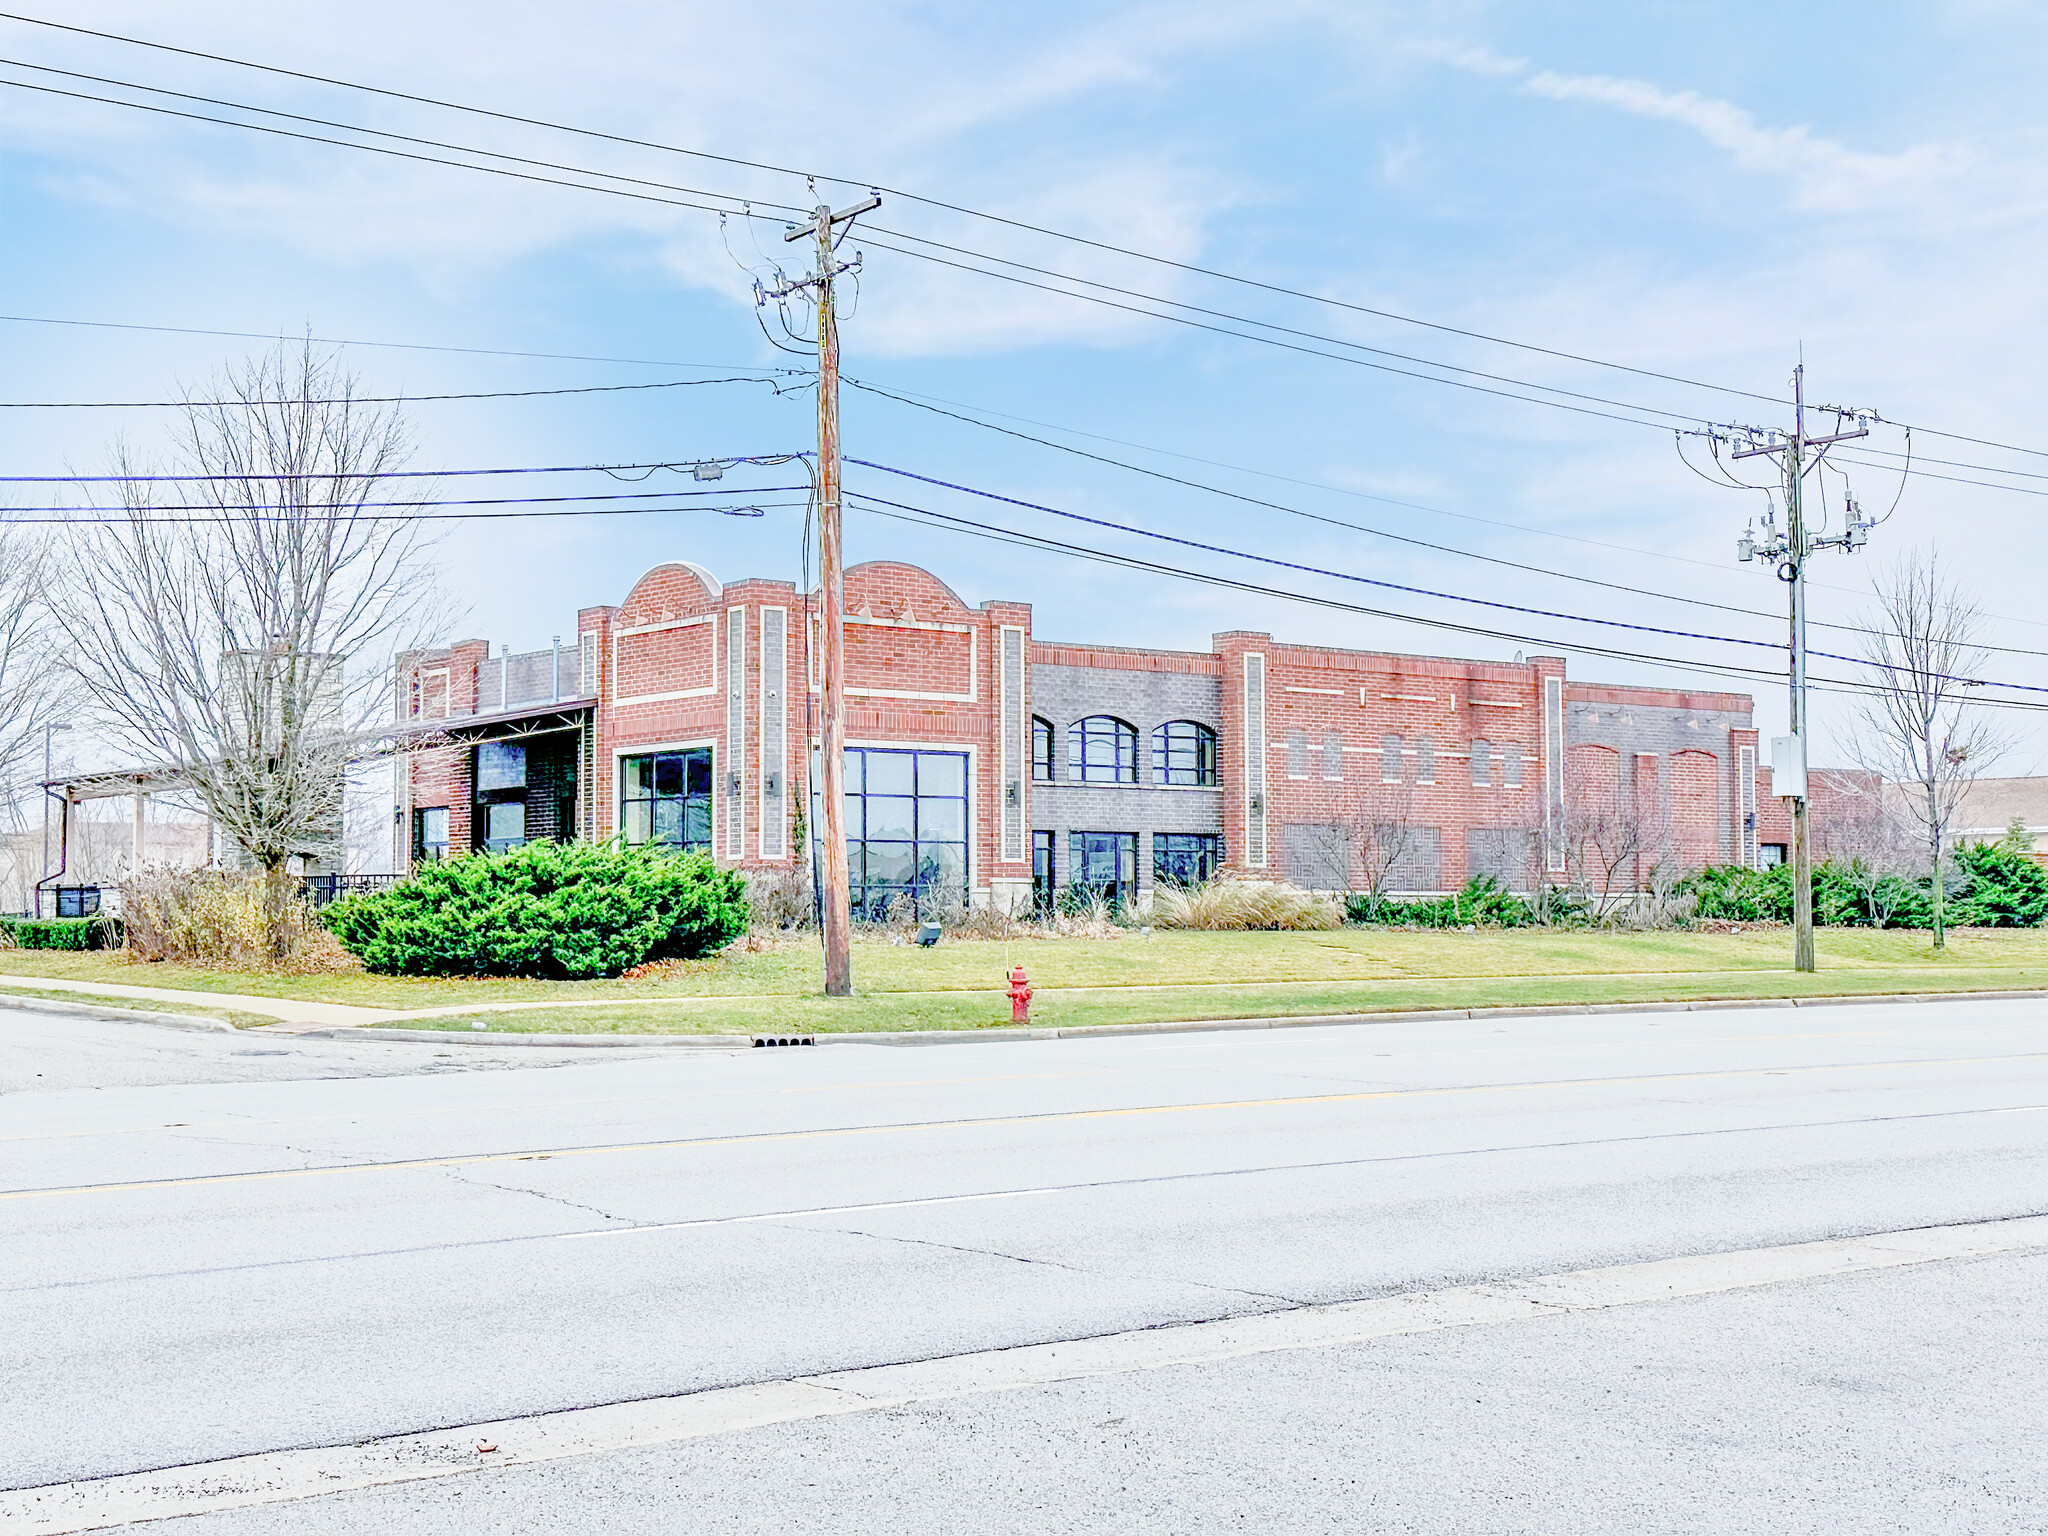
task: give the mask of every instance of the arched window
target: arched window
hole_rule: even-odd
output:
[[[1152,734],[1154,782],[1158,784],[1215,787],[1219,782],[1216,732],[1196,721],[1170,721],[1157,727]]]
[[[1068,750],[1068,779],[1081,782],[1135,784],[1137,780],[1136,760],[1137,732],[1130,724],[1109,716],[1095,716],[1078,721],[1070,727]]]
[[[1053,750],[1054,734],[1052,725],[1045,719],[1034,716],[1032,720],[1032,779],[1037,782],[1050,782],[1053,777]]]

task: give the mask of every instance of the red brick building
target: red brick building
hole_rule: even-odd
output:
[[[1026,604],[992,601],[971,608],[928,571],[880,561],[847,570],[848,823],[855,901],[872,911],[908,896],[1019,908],[1075,883],[1141,901],[1158,878],[1197,879],[1221,869],[1335,889],[1444,890],[1484,872],[1518,888],[1602,873],[1632,887],[1654,868],[1771,860],[1789,840],[1788,819],[1759,764],[1748,696],[1577,683],[1557,657],[1488,663],[1290,644],[1256,632],[1221,633],[1204,653],[1039,642]],[[401,660],[397,693],[402,720],[447,741],[415,754],[402,771],[398,865],[544,837],[613,837],[701,849],[748,871],[808,871],[818,677],[817,605],[784,581],[721,582],[682,561],[647,572],[618,605],[582,609],[574,643],[513,657],[475,640]]]

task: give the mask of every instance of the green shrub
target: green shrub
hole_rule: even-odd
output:
[[[1958,926],[2034,927],[2048,924],[2048,872],[2007,841],[1959,848],[1945,891],[1946,922]],[[1916,929],[1932,927],[1932,884],[1929,878],[1874,872],[1858,859],[1845,863],[1824,862],[1814,868],[1812,882],[1815,923],[1824,926],[1859,926]],[[1757,871],[1730,864],[1700,869],[1680,883],[1678,891],[1696,897],[1695,917],[1704,919],[1789,922],[1792,917],[1792,875],[1789,865]]]
[[[1530,926],[1537,921],[1537,914],[1528,902],[1508,890],[1491,876],[1476,876],[1461,891],[1441,898],[1403,901],[1357,893],[1346,898],[1346,920],[1354,923],[1384,926],[1451,928],[1468,926],[1503,928]]]
[[[1789,922],[1792,916],[1792,885],[1789,865],[1759,871],[1738,865],[1709,865],[1683,878],[1676,887],[1676,894],[1695,897],[1694,917],[1707,920]]]
[[[1968,846],[1957,851],[1956,862],[1961,888],[1947,906],[1947,921],[1958,925],[1979,926],[2032,927],[2048,923],[2048,870],[2006,841]]]
[[[0,947],[47,950],[82,951],[118,947],[122,939],[118,919],[103,917],[53,919],[13,918],[0,919]]]
[[[325,920],[338,939],[374,973],[416,975],[496,975],[575,979],[614,976],[647,960],[696,957],[721,948],[745,932],[750,920],[742,874],[717,869],[708,856],[610,843],[533,843],[499,854],[477,854],[428,865],[389,890],[344,898],[326,909]]]

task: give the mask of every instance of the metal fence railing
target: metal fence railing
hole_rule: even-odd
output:
[[[346,895],[369,893],[390,888],[403,877],[395,874],[325,874],[298,877],[301,890],[316,907],[324,906]]]

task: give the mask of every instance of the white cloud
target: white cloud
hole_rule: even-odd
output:
[[[1957,144],[1920,144],[1892,154],[1854,150],[1800,126],[1777,128],[1762,126],[1748,110],[1690,90],[1668,91],[1641,80],[1599,75],[1567,75],[1545,70],[1526,79],[1524,90],[1555,101],[1591,103],[1687,127],[1730,156],[1743,169],[1781,176],[1793,182],[1796,205],[1810,210],[1847,211],[1921,201],[1970,165],[1969,153]]]

